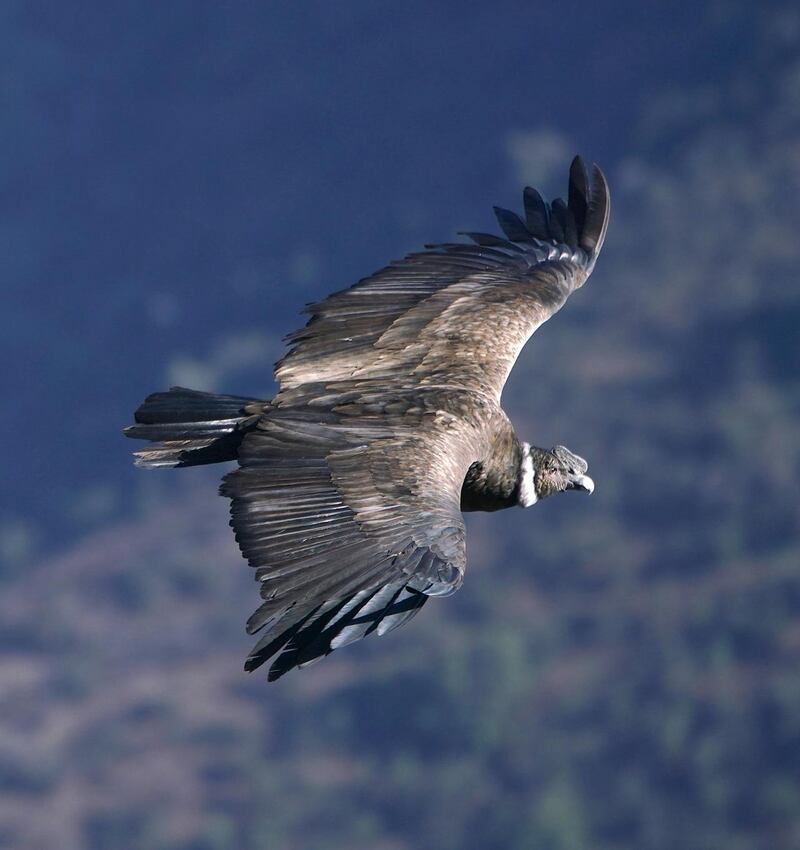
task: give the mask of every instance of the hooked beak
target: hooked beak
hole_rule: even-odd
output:
[[[594,490],[594,481],[588,475],[578,475],[568,481],[567,488],[569,490],[580,490],[591,494]]]

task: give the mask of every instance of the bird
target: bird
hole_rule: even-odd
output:
[[[247,622],[247,633],[259,636],[244,665],[249,672],[269,661],[268,682],[373,633],[383,635],[410,621],[430,598],[449,596],[462,585],[466,564],[464,512],[530,507],[558,492],[595,490],[586,460],[561,445],[546,450],[519,439],[500,402],[504,384],[526,341],[589,278],[603,244],[609,220],[610,194],[602,170],[575,157],[570,167],[567,199],[548,202],[533,187],[523,190],[524,216],[494,207],[502,235],[474,232],[459,233],[469,241],[429,245],[307,308],[308,324],[287,337],[288,351],[274,367],[279,392],[270,400],[176,388],[147,396],[125,434],[152,443],[134,453],[137,466],[168,469],[237,460],[238,467],[224,476],[219,492],[230,500],[230,522],[241,552],[254,570],[262,601]]]

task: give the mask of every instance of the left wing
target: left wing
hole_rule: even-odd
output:
[[[264,634],[245,664],[250,671],[277,654],[268,674],[271,681],[296,666],[307,664],[374,631],[380,635],[408,621],[431,595],[447,595],[460,587],[465,567],[464,526],[458,503],[464,476],[480,450],[471,422],[443,414],[435,392],[402,398],[395,395],[341,399],[335,410],[270,410],[244,439],[238,455],[242,468],[225,477],[221,492],[232,499],[231,523],[241,550],[256,571],[264,601],[247,622],[248,632]]]

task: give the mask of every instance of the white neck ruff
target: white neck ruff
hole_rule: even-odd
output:
[[[523,507],[529,507],[535,504],[538,500],[538,496],[535,488],[533,462],[530,450],[530,444],[526,443],[522,443],[522,450],[523,454],[520,469],[518,485],[518,504]]]

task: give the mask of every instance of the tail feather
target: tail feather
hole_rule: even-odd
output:
[[[157,444],[134,452],[136,465],[147,468],[182,467],[234,460],[245,431],[258,419],[259,412],[253,412],[249,405],[259,404],[257,399],[196,391],[179,387],[174,387],[166,392],[154,393],[146,398],[135,414],[136,424],[123,429],[127,437],[148,440]]]

